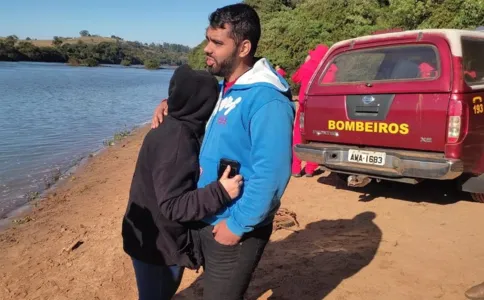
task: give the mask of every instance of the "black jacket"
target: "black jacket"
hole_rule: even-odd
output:
[[[185,222],[198,221],[217,212],[221,208],[228,204],[230,197],[218,181],[198,190],[197,183],[199,176],[199,168],[198,157],[200,149],[200,140],[204,132],[205,124],[214,108],[219,92],[219,86],[215,78],[204,71],[195,71],[184,65],[176,70],[170,82],[168,103],[169,115],[159,127],[148,132],[140,149],[132,181],[127,209],[123,220],[122,231],[124,249],[127,254],[146,263],[161,265],[177,265],[195,268],[199,266],[200,258],[192,239],[189,229],[194,223],[183,223]]]

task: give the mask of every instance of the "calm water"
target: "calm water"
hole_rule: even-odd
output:
[[[168,83],[173,71],[169,70],[148,71],[141,69],[113,67],[88,68],[80,67],[71,67],[61,64],[0,62],[0,218],[15,208],[26,203],[26,194],[33,191],[41,191],[54,175],[67,170],[92,152],[101,148],[104,141],[112,137],[115,132],[145,123],[150,120],[153,109],[161,99],[167,95]]]

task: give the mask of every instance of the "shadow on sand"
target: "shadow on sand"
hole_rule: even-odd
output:
[[[346,182],[339,178],[336,174],[327,172],[316,180],[320,183],[333,186],[337,189],[351,190],[360,194],[358,200],[364,202],[369,202],[377,198],[389,198],[418,203],[428,203],[444,205],[453,204],[460,201],[472,201],[470,194],[458,190],[456,181],[447,181],[427,180],[415,185],[388,181],[382,181],[378,183],[374,181],[362,188],[352,188],[347,186]]]
[[[356,274],[373,260],[382,239],[382,232],[373,221],[376,216],[374,212],[364,212],[351,219],[323,220],[308,224],[304,229],[293,233],[283,240],[269,243],[249,288],[246,299],[279,299],[318,300],[323,299],[344,280]],[[202,276],[189,287],[178,294],[174,299],[201,299],[203,293]]]

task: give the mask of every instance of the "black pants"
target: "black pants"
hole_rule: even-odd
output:
[[[222,245],[215,241],[212,231],[214,226],[207,226],[199,231],[204,259],[204,277],[203,282],[204,296],[204,300],[242,300],[251,280],[253,273],[257,266],[272,233],[272,224],[259,228],[243,236],[241,242],[234,246],[228,246]]]
[[[174,296],[180,284],[183,275],[184,269],[183,267],[175,266],[166,266],[154,265],[143,262],[136,259],[132,258],[138,290],[139,300],[169,300]]]

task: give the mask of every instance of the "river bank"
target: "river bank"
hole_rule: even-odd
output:
[[[464,299],[463,292],[467,287],[484,280],[484,271],[480,266],[484,260],[480,227],[484,227],[484,205],[470,202],[465,194],[453,193],[445,183],[431,183],[415,186],[400,184],[373,184],[363,189],[349,189],[330,173],[312,178],[292,179],[282,201],[282,206],[296,213],[300,226],[293,230],[279,230],[274,233],[248,291],[248,299],[356,300],[377,299],[385,300]],[[139,148],[149,127],[145,126],[96,156],[91,158],[44,200],[38,202],[33,211],[24,216],[24,222],[11,223],[11,227],[0,233],[0,299],[136,299],[136,286],[130,260],[122,251],[121,221],[126,205],[130,183]],[[203,272],[186,271],[176,299],[201,299]]]

